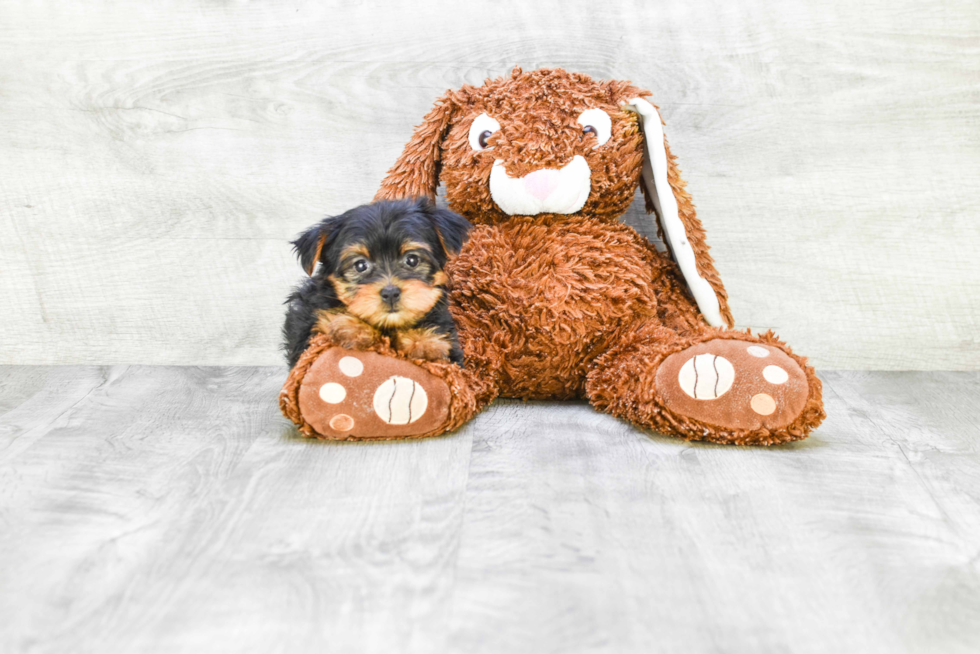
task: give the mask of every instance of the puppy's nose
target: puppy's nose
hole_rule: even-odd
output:
[[[525,189],[532,195],[540,200],[544,200],[558,187],[560,179],[560,171],[553,169],[540,169],[524,176],[523,178]]]
[[[399,288],[393,285],[388,285],[381,289],[380,296],[384,302],[392,306],[400,299],[401,291]]]

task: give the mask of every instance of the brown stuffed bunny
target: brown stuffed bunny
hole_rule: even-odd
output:
[[[382,342],[366,353],[336,348],[324,334],[315,335],[285,384],[280,399],[282,410],[305,435],[335,439],[403,438],[437,435],[460,426],[497,396],[544,399],[587,398],[596,408],[668,435],[726,443],[766,445],[805,438],[824,418],[820,382],[810,366],[775,337],[727,330],[733,323],[725,289],[708,253],[705,234],[664,137],[659,112],[644,98],[651,93],[624,81],[602,81],[554,68],[525,73],[516,68],[509,77],[446,93],[425,117],[380,188],[376,198],[433,197],[441,181],[449,206],[475,224],[467,243],[447,269],[452,279],[451,308],[466,357],[465,369],[447,362],[407,361]],[[642,236],[617,220],[631,203],[639,184],[671,256],[662,255]]]

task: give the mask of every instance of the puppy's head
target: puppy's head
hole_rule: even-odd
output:
[[[430,311],[443,296],[448,282],[444,269],[448,257],[459,252],[470,226],[464,218],[450,211],[438,208],[427,197],[413,200],[381,201],[353,209],[339,216],[328,218],[301,235],[293,244],[307,274],[313,275],[317,262],[322,265],[316,275],[331,283],[350,313],[378,328],[400,329],[414,325]]]

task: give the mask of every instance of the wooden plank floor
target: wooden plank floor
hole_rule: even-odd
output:
[[[500,402],[454,436],[415,442],[368,444],[320,443],[299,439],[275,407],[282,368],[78,367],[2,367],[0,376],[0,652],[532,652],[980,652],[980,373],[825,373],[828,421],[809,441],[777,448],[753,449],[691,444],[640,431],[580,404]]]

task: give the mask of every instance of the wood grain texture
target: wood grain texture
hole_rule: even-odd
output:
[[[976,419],[980,373],[828,373],[824,377],[829,419],[809,440],[769,449],[692,444],[642,432],[582,404],[499,402],[461,431],[445,438],[385,443],[320,443],[300,439],[274,406],[282,368],[0,367],[0,651],[13,653],[180,652],[402,652],[535,653],[767,652],[972,653],[980,648],[980,437]]]
[[[284,376],[281,369],[119,368],[2,369],[3,388],[20,388],[26,378],[36,379],[32,395],[2,399],[6,412],[0,419],[0,510],[0,652],[173,652],[180,651],[265,652],[395,650],[424,632],[428,643],[446,617],[471,446],[467,436],[373,447],[322,444],[301,439],[279,415],[274,398]],[[85,387],[89,394],[66,410],[60,398]],[[32,416],[31,430],[23,427],[24,414]]]
[[[301,274],[285,241],[326,213],[339,212],[369,199],[432,100],[444,90],[505,73],[512,66],[563,66],[601,77],[629,78],[653,91],[704,222],[739,325],[774,329],[822,368],[975,369],[980,365],[980,268],[975,261],[980,240],[980,14],[973,0],[840,2],[717,1],[592,3],[579,0],[468,3],[260,2],[57,3],[4,0],[0,4],[0,314],[0,363],[68,363],[275,364],[282,299]],[[627,221],[647,224],[636,203]]]

